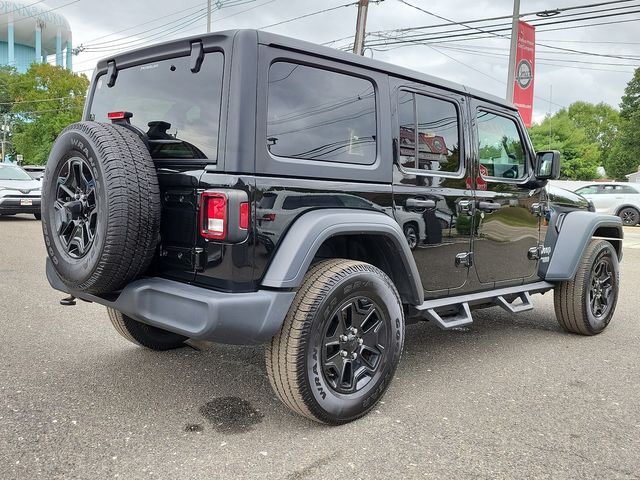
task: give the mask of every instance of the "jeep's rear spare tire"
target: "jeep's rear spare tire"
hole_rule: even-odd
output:
[[[63,281],[71,290],[97,294],[118,290],[144,272],[151,262],[159,236],[160,220],[160,201],[158,181],[153,161],[143,141],[133,132],[122,126],[92,122],[81,122],[70,125],[62,132],[54,144],[49,157],[43,182],[42,225],[47,251],[55,269]]]

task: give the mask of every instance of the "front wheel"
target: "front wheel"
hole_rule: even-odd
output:
[[[559,283],[554,289],[554,305],[557,319],[561,327],[568,332],[586,335],[594,335],[603,331],[611,321],[616,307],[619,289],[619,269],[617,253],[611,244],[607,241],[594,239],[588,245],[584,252],[575,276],[573,280]]]
[[[267,372],[272,386],[282,402],[294,411],[311,419],[328,424],[343,424],[363,416],[374,407],[387,389],[399,362],[404,340],[404,320],[402,307],[397,290],[391,280],[379,269],[369,264],[350,260],[333,259],[318,263],[309,270],[297,294],[280,331],[272,340],[266,351]]]

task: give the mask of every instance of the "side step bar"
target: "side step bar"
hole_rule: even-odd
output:
[[[473,320],[470,306],[489,303],[499,306],[511,313],[518,313],[534,309],[531,297],[531,293],[542,293],[553,289],[554,285],[548,282],[542,281],[530,284],[504,288],[471,294],[424,301],[426,302],[414,308],[419,311],[429,320],[434,321],[441,329],[451,329],[471,324]],[[455,307],[455,312],[446,314],[438,313],[444,310],[450,310]],[[517,296],[511,302],[504,297],[512,297]]]

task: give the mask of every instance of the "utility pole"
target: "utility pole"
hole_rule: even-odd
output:
[[[518,28],[520,4],[520,0],[514,0],[513,16],[512,23],[511,39],[509,61],[508,69],[507,90],[506,100],[509,102],[513,102],[514,88],[515,74],[516,64],[515,66],[516,58],[516,54],[518,39]]]
[[[211,33],[211,29],[212,11],[212,0],[207,0],[207,33]]]
[[[356,30],[353,53],[360,55],[364,55],[364,40],[366,28],[367,10],[368,10],[369,0],[359,0]]]

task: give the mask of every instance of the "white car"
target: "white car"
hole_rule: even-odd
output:
[[[637,225],[640,221],[640,184],[619,182],[608,182],[606,183],[595,183],[575,189],[575,192],[583,196],[592,202],[595,206],[596,212],[610,214],[619,216],[622,220],[624,225],[629,226]]]
[[[41,188],[41,182],[32,178],[29,174],[20,167],[16,165],[4,163],[0,163],[0,215],[10,215],[22,213],[32,214],[40,220]]]

